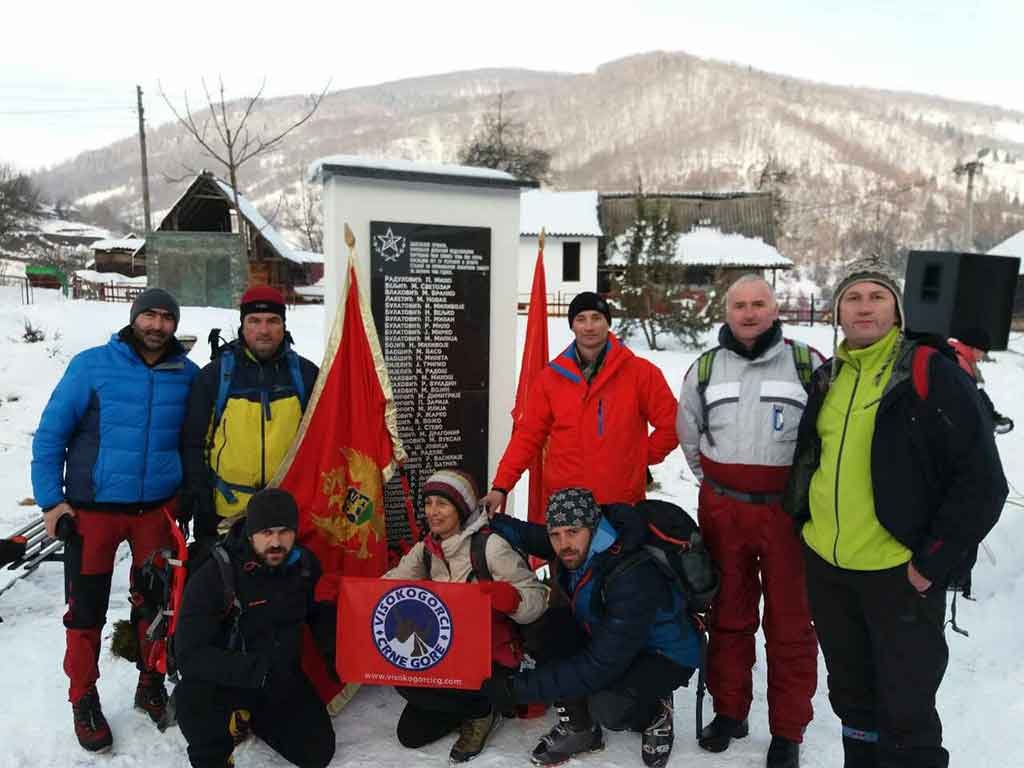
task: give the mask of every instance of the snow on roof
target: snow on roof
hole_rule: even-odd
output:
[[[58,218],[40,217],[34,221],[40,232],[47,234],[69,237],[103,239],[110,238],[112,234],[109,230],[84,223],[70,221]]]
[[[85,269],[75,270],[75,275],[84,281],[96,284],[111,284],[147,287],[147,276],[142,276],[130,277],[119,273],[111,272],[97,272],[93,270]]]
[[[108,251],[121,250],[130,251],[134,254],[145,245],[145,239],[131,236],[123,238],[98,240],[89,245],[95,251]]]
[[[602,233],[597,217],[598,205],[598,196],[595,190],[558,192],[543,190],[525,190],[520,196],[520,235],[536,235],[543,226],[547,235],[560,236],[577,236],[600,237]]]
[[[324,264],[324,255],[318,252],[299,249],[291,249],[291,260],[296,263],[315,264]]]
[[[384,159],[353,155],[332,155],[315,160],[309,165],[307,175],[310,180],[317,180],[321,178],[325,166],[338,166],[396,173],[459,177],[467,177],[507,182],[520,183],[518,178],[506,172],[492,169],[467,166],[423,163],[405,160]],[[522,186],[532,186],[532,182],[525,182]]]
[[[734,233],[725,234],[716,228],[698,228],[678,236],[675,261],[686,266],[748,268],[756,269],[777,268],[787,269],[793,266],[792,260],[780,254],[776,248],[767,244],[760,238],[754,238]],[[607,263],[611,265],[625,265],[625,249],[621,246],[626,236],[621,234],[616,240],[620,247],[612,250]]]
[[[1021,259],[1021,263],[1019,271],[1019,275],[1024,275],[1024,229],[988,251],[988,255],[1011,256],[1015,256]]]

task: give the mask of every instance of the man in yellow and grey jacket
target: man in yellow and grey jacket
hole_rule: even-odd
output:
[[[243,295],[240,307],[241,325],[238,339],[226,345],[219,356],[200,371],[192,386],[183,432],[184,476],[182,506],[191,511],[196,540],[215,536],[243,514],[250,497],[269,483],[293,441],[318,374],[317,366],[293,351],[285,326],[285,304],[280,292],[268,286],[254,286]]]

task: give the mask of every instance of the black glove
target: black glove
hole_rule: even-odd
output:
[[[506,712],[515,710],[517,703],[512,688],[512,675],[506,671],[495,670],[491,678],[485,680],[480,690],[490,701],[495,712]]]

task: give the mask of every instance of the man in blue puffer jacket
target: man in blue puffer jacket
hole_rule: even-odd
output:
[[[115,553],[121,541],[129,541],[132,554],[132,620],[139,642],[139,680],[134,703],[158,723],[167,705],[163,675],[151,670],[148,660],[150,646],[145,637],[147,626],[138,597],[139,570],[153,551],[173,545],[165,511],[181,485],[180,435],[189,389],[198,369],[174,336],[181,314],[176,300],[163,289],[150,288],[140,294],[130,308],[130,322],[105,345],[84,350],[72,359],[45,408],[33,441],[32,480],[35,499],[43,511],[48,535],[54,538],[61,517],[73,518],[73,534],[65,536],[66,642],[64,669],[70,679],[69,699],[72,703],[75,732],[80,744],[89,751],[104,751],[112,745],[112,735],[101,709],[96,685],[102,628],[106,618]]]
[[[522,552],[552,561],[557,567],[557,582],[569,599],[569,607],[549,609],[536,650],[538,668],[488,680],[484,688],[501,712],[521,702],[555,702],[560,722],[540,740],[530,759],[537,765],[559,765],[570,757],[604,748],[601,725],[614,730],[630,729],[642,732],[642,756],[645,764],[659,768],[667,763],[673,740],[673,690],[687,683],[700,659],[699,641],[688,619],[684,597],[651,560],[633,560],[631,567],[616,568],[646,539],[646,521],[626,506],[627,514],[615,514],[620,504],[601,508],[588,489],[570,488],[553,492],[547,506],[547,527],[496,515],[491,527]]]

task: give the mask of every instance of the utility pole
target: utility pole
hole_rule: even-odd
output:
[[[145,233],[149,234],[152,230],[151,218],[149,188],[148,167],[143,105],[142,100],[142,89],[137,84],[137,106],[139,125],[139,134],[141,161],[141,168]]]
[[[968,162],[958,162],[953,170],[958,180],[967,175],[967,195],[966,199],[967,215],[964,240],[964,246],[967,251],[973,251],[974,247],[973,195],[974,189],[974,174],[980,174],[984,166],[982,159],[990,152],[986,147],[977,153],[977,158]]]

